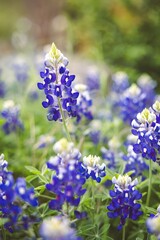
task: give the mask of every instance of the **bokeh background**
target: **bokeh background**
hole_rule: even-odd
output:
[[[77,54],[87,59],[104,63],[113,71],[121,70],[128,73],[132,81],[136,81],[137,77],[142,73],[148,73],[158,84],[160,81],[160,0],[102,0],[89,0],[85,1],[69,0],[8,0],[10,1],[0,0],[0,55],[7,54],[14,51],[32,52],[36,49],[41,49],[44,45],[49,44],[54,41],[60,50],[73,54]]]

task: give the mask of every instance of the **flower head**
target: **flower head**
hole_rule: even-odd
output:
[[[53,175],[51,183],[46,184],[46,186],[47,190],[52,192],[56,194],[56,198],[50,201],[49,206],[51,209],[55,209],[60,210],[65,202],[69,203],[69,204],[77,207],[80,201],[80,197],[85,193],[86,189],[81,188],[85,182],[85,177],[81,175],[79,171],[79,167],[78,163],[81,156],[80,152],[75,148],[73,143],[69,143],[66,139],[62,139],[54,145],[54,150],[58,153],[55,157],[51,157],[47,163],[48,168],[55,171]]]
[[[123,225],[125,225],[127,218],[131,218],[133,220],[137,220],[137,219],[142,213],[143,212],[139,210],[141,206],[137,201],[138,200],[142,198],[142,194],[137,190],[136,191],[135,187],[138,183],[138,180],[136,179],[132,181],[132,179],[127,175],[121,176],[123,175],[119,175],[118,178],[114,177],[113,176],[112,183],[115,185],[114,190],[110,190],[110,195],[112,199],[110,205],[106,208],[110,211],[107,213],[109,218],[120,218],[120,223],[118,226],[118,230],[122,229]]]
[[[126,164],[124,172],[126,173],[130,171],[135,171],[130,175],[133,177],[135,177],[142,176],[142,179],[146,178],[143,175],[144,171],[148,171],[149,167],[145,162],[141,155],[142,154],[136,154],[133,150],[133,146],[131,145],[129,145],[127,151],[128,151],[127,155],[124,155],[123,158],[126,162]]]
[[[136,144],[133,145],[133,150],[137,153],[141,153],[143,158],[151,159],[156,162],[158,156],[156,155],[160,153],[160,112],[159,110],[160,106],[160,102],[156,101],[150,109],[145,109],[140,113],[137,114],[137,118],[132,121],[132,133],[137,136],[137,140]]]
[[[98,182],[102,181],[101,180],[101,177],[104,177],[106,175],[105,170],[106,167],[104,163],[101,164],[101,160],[100,157],[95,156],[91,155],[87,156],[86,158],[86,156],[84,157],[82,162],[79,163],[80,169],[81,174],[85,176],[87,178],[91,177],[92,179],[97,181]]]
[[[149,233],[153,234],[158,238],[156,239],[160,240],[160,205],[157,209],[157,211],[158,213],[154,216],[148,218],[146,222],[147,230],[148,228]]]
[[[23,202],[27,203],[35,208],[38,204],[38,202],[34,195],[34,189],[32,188],[27,188],[25,180],[23,178],[19,178],[15,181],[12,173],[7,170],[7,165],[8,165],[7,161],[4,160],[4,156],[2,153],[0,156],[0,208],[1,218],[7,218],[8,220],[4,225],[4,226],[8,231],[13,232],[16,227],[22,224],[23,224],[23,220],[24,220],[21,214],[23,210],[20,203]],[[30,218],[28,218],[28,226],[29,224]],[[20,223],[19,221],[20,218]]]
[[[43,90],[46,98],[42,103],[43,108],[48,108],[48,112],[47,117],[49,121],[62,121],[63,118],[70,117],[75,117],[76,115],[76,109],[77,99],[79,95],[78,91],[73,91],[72,87],[72,83],[75,79],[75,75],[70,75],[69,70],[65,67],[68,65],[68,61],[66,57],[57,49],[54,43],[53,43],[49,52],[49,53],[46,54],[45,61],[44,66],[45,64],[45,70],[40,72],[40,75],[43,80],[43,83],[39,82],[37,85],[40,90]]]
[[[120,111],[120,116],[122,117],[123,121],[130,123],[136,116],[140,110],[143,110],[146,105],[146,94],[142,93],[141,89],[135,84],[132,84],[131,86],[124,91],[120,98],[119,104],[118,104]]]
[[[15,104],[12,100],[9,100],[4,102],[2,111],[0,112],[2,117],[3,118],[7,121],[3,124],[2,128],[3,130],[6,134],[10,134],[12,132],[17,130],[18,128],[23,129],[23,125],[20,119],[19,118],[19,114],[20,110],[18,106],[16,105]]]
[[[41,237],[45,240],[76,240],[80,239],[76,236],[76,231],[72,228],[71,228],[69,220],[67,218],[60,216],[55,216],[57,217],[53,217],[45,219],[42,223],[40,227],[40,233]]]

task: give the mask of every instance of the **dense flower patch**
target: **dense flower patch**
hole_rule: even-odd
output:
[[[30,63],[23,60],[18,63],[14,63],[9,58],[7,67],[2,63],[0,86],[0,135],[1,139],[0,150],[0,239],[42,239],[46,240],[111,239],[121,239],[125,240],[146,239],[160,239],[160,216],[159,212],[160,195],[159,180],[160,166],[160,105],[159,96],[156,92],[156,83],[149,75],[142,75],[134,84],[130,82],[128,75],[122,71],[112,74],[107,92],[100,71],[90,68],[83,79],[74,73],[69,73],[69,61],[53,43],[44,58],[41,52],[41,64],[34,59]],[[7,84],[8,65],[10,68],[11,81]],[[41,72],[39,78],[37,72]],[[47,117],[45,112],[47,108]]]

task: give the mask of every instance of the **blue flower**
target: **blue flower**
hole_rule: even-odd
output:
[[[119,71],[115,73],[111,76],[112,81],[112,85],[111,88],[113,92],[120,93],[124,92],[124,90],[126,90],[129,86],[129,80],[128,76],[125,72]]]
[[[154,215],[149,217],[146,222],[146,224],[148,231],[150,234],[154,234],[157,238],[157,240],[160,240],[160,205],[157,209],[157,213],[158,212],[154,217]]]
[[[128,175],[122,176],[120,174],[116,180],[116,177],[113,177],[112,182],[114,184],[115,184],[114,190],[110,190],[110,195],[112,199],[110,205],[106,208],[110,211],[107,214],[109,218],[120,218],[120,223],[118,226],[118,230],[121,230],[127,219],[129,218],[133,220],[137,220],[140,215],[142,215],[142,211],[140,211],[141,205],[136,201],[142,199],[142,195],[138,190],[134,189],[138,182],[136,178],[133,182],[131,179]]]
[[[92,67],[88,69],[86,79],[86,83],[88,87],[89,91],[98,91],[100,88],[100,77],[99,72],[94,68]]]
[[[102,154],[102,158],[105,160],[106,160],[107,163],[106,164],[109,169],[111,169],[115,170],[117,165],[115,154],[114,152],[110,150],[105,148],[106,147],[102,147],[101,150]]]
[[[42,103],[43,108],[48,108],[47,120],[51,121],[62,121],[63,116],[64,117],[76,117],[76,109],[77,99],[79,95],[78,91],[73,91],[72,86],[72,84],[75,78],[75,75],[70,75],[69,70],[65,67],[68,65],[68,61],[66,57],[59,51],[53,43],[50,52],[46,55],[45,60],[45,70],[40,72],[40,75],[43,80],[43,83],[39,82],[37,85],[40,90],[43,90],[46,98]]]
[[[74,87],[75,91],[78,91],[79,93],[79,95],[77,99],[76,110],[77,115],[76,116],[76,121],[78,124],[81,120],[83,116],[84,117],[88,120],[91,121],[93,118],[92,112],[91,112],[90,108],[92,105],[92,100],[90,96],[90,92],[88,90],[86,85],[84,84],[76,84]]]
[[[51,183],[46,184],[46,189],[49,191],[53,192],[56,196],[57,197],[49,202],[49,206],[52,210],[53,209],[61,210],[63,204],[67,202],[71,205],[76,206],[78,206],[80,201],[80,197],[86,192],[86,189],[81,188],[85,182],[85,177],[82,176],[79,172],[79,167],[78,162],[81,156],[81,155],[78,150],[78,149],[75,148],[73,143],[69,143],[66,139],[62,139],[54,145],[54,150],[58,153],[56,157],[51,157],[47,163],[47,167],[52,170],[54,171],[54,172]]]
[[[28,189],[26,186],[25,180],[23,178],[19,178],[15,183],[12,172],[8,172],[7,168],[8,164],[6,160],[4,160],[4,156],[2,153],[0,156],[0,206],[1,218],[7,218],[8,220],[4,225],[4,226],[8,231],[12,232],[17,228],[19,228],[20,223],[21,225],[21,219],[23,223],[23,210],[21,206],[21,202],[23,202],[27,203],[35,208],[38,204],[38,202],[34,195],[34,191],[33,188]]]
[[[82,239],[78,237],[77,238],[75,229],[71,228],[69,220],[67,218],[60,216],[56,216],[54,217],[48,218],[43,221],[40,227],[40,236],[41,236],[43,240],[79,240]]]
[[[152,108],[148,109],[145,108],[141,113],[138,113],[136,118],[132,122],[132,133],[137,136],[137,140],[136,144],[133,145],[133,149],[137,154],[141,153],[144,158],[153,160],[154,162],[158,160],[157,156],[160,152],[160,102],[156,101],[153,105]]]
[[[126,173],[130,171],[134,171],[135,172],[131,174],[131,177],[135,177],[142,176],[142,180],[146,179],[145,178],[145,176],[143,176],[144,171],[148,171],[149,169],[149,167],[145,162],[141,155],[142,154],[137,154],[133,151],[133,147],[134,146],[130,145],[127,150],[128,152],[128,154],[123,156],[123,158],[126,162],[126,164],[124,172]]]
[[[116,104],[119,106],[120,116],[123,120],[123,121],[129,123],[129,125],[134,118],[135,118],[139,111],[141,111],[145,108],[146,104],[146,94],[142,92],[142,91],[136,84],[132,84],[129,88],[124,91],[120,98],[119,103]]]
[[[23,125],[20,119],[19,118],[19,107],[15,105],[13,101],[11,100],[7,100],[9,101],[4,102],[3,108],[1,112],[0,113],[2,117],[3,118],[7,121],[3,124],[2,128],[3,130],[6,134],[11,134],[9,133],[16,131],[18,129],[23,129]]]
[[[95,179],[98,183],[102,180],[100,179],[106,175],[105,171],[106,167],[104,163],[100,164],[100,157],[89,155],[88,157],[84,157],[82,162],[79,162],[80,173],[88,179],[90,176],[94,181]]]
[[[6,94],[6,86],[4,82],[2,81],[0,81],[0,98],[4,98]]]
[[[143,74],[138,78],[137,83],[140,88],[141,88],[142,92],[146,94],[146,106],[150,106],[154,103],[156,95],[155,90],[156,85],[157,85],[156,81],[155,81],[147,74]]]

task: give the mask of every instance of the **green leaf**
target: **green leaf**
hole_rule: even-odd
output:
[[[7,218],[0,218],[0,226],[4,225],[8,220]]]
[[[29,182],[30,182],[37,178],[37,176],[35,175],[30,175],[26,177],[26,181]]]
[[[47,182],[48,184],[48,181],[44,176],[40,175],[38,175],[39,179],[46,184]]]
[[[24,167],[32,173],[36,175],[40,175],[41,173],[39,170],[31,166],[26,166]]]
[[[45,188],[45,185],[43,185],[36,187],[35,190],[40,192],[40,193],[44,192]]]

